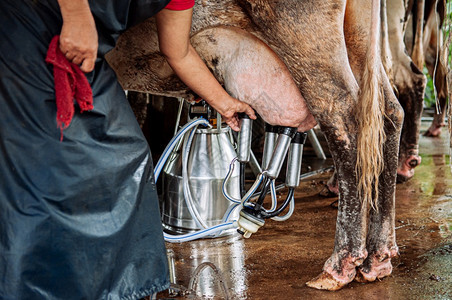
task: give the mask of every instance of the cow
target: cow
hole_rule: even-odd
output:
[[[435,97],[437,97],[437,103],[434,116],[431,124],[424,134],[425,136],[434,137],[441,135],[441,130],[445,125],[446,106],[448,94],[447,79],[447,52],[444,46],[444,38],[442,30],[446,14],[446,0],[425,0],[423,12],[418,9],[415,1],[411,0],[407,6],[407,14],[405,18],[405,42],[408,54],[413,55],[414,36],[413,32],[418,25],[420,23],[422,30],[422,48],[421,55],[417,60],[416,65],[421,68],[425,65],[430,76],[433,80],[435,91]],[[413,17],[421,13],[423,17],[422,21],[418,23],[418,18]]]
[[[420,72],[425,65],[429,74],[434,80],[435,92],[437,99],[436,111],[432,123],[423,135],[433,137],[438,136],[441,132],[441,128],[445,126],[445,120],[448,91],[447,82],[447,52],[444,45],[442,28],[445,20],[446,0],[425,1],[417,0],[410,0],[405,7],[405,15],[402,19],[401,1],[390,2],[392,6],[397,5],[396,9],[388,11],[388,15],[394,15],[393,26],[399,27],[393,31],[403,32],[403,36],[406,54],[404,56],[409,55],[413,63],[411,75],[407,72],[396,80],[396,90],[409,91],[416,91],[417,97],[409,97],[408,101],[402,97],[410,92],[402,92],[401,103],[405,110],[405,120],[402,132],[399,160],[398,181],[403,182],[411,178],[414,174],[414,168],[420,164],[421,160],[418,154],[418,146],[420,131],[420,121],[423,109],[423,90],[425,83],[422,82]]]
[[[443,44],[442,28],[445,15],[445,0],[411,0],[406,3],[402,1],[388,1],[388,11],[389,37],[393,58],[394,72],[394,87],[405,112],[405,118],[402,133],[400,149],[398,173],[398,181],[403,182],[411,178],[414,174],[414,168],[420,164],[421,160],[418,150],[421,117],[423,110],[423,103],[426,80],[421,70],[426,66],[429,74],[433,77],[438,97],[437,112],[429,129],[424,134],[428,136],[438,136],[441,131],[441,127],[445,126],[444,120],[445,116],[447,99],[447,79],[446,54]]]
[[[398,254],[394,226],[395,214],[394,207],[399,141],[403,118],[403,110],[394,93],[381,59],[380,48],[380,0],[337,0],[315,1],[293,0],[197,0],[194,10],[191,38],[191,42],[216,77],[230,93],[251,105],[268,124],[301,127],[313,117],[325,135],[334,160],[338,183],[339,199],[334,248],[319,275],[307,283],[309,287],[336,291],[354,280],[369,282],[388,276],[392,271],[391,259]],[[121,35],[117,46],[107,58],[118,74],[118,78],[125,89],[175,97],[190,97],[190,91],[174,74],[159,51],[154,20],[151,19]],[[290,89],[290,93],[271,83],[288,72],[300,95]],[[272,63],[268,63],[255,55],[263,55]],[[281,120],[292,120],[281,125]],[[299,111],[290,108],[299,107]]]
[[[420,120],[423,109],[423,102],[426,83],[426,77],[416,63],[420,63],[418,57],[422,55],[422,28],[420,25],[415,32],[414,38],[415,42],[411,48],[414,59],[408,55],[404,37],[405,34],[404,29],[407,9],[403,0],[387,1],[387,20],[389,53],[391,57],[386,68],[391,80],[395,92],[404,110],[405,115],[401,137],[397,175],[398,181],[403,182],[411,178],[414,174],[414,168],[420,164],[421,160],[418,147],[419,143]]]

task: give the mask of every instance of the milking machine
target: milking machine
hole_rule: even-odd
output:
[[[243,207],[237,222],[239,228],[236,230],[246,238],[248,238],[260,228],[264,225],[266,219],[270,218],[277,221],[282,221],[286,220],[292,215],[294,208],[294,190],[299,185],[303,148],[307,134],[303,132],[297,132],[297,128],[285,127],[278,128],[278,137],[276,138],[275,128],[271,126],[267,126],[265,139],[264,156],[268,158],[263,162],[263,170],[254,183],[262,186],[259,196],[256,202],[249,202],[245,198],[242,204]],[[275,188],[275,181],[279,174],[285,158],[288,153],[286,176],[285,184],[288,189],[288,194],[284,202],[277,208]],[[263,207],[263,202],[269,188],[271,189],[272,201],[272,207],[268,210]],[[283,217],[278,216],[290,205],[289,212]],[[271,156],[267,153],[272,147],[273,142],[275,145],[272,150]]]
[[[165,229],[165,240],[169,242],[183,242],[205,237],[217,237],[237,231],[247,238],[257,231],[270,218],[277,221],[287,220],[292,214],[294,209],[294,190],[299,184],[303,148],[307,133],[298,133],[296,128],[266,125],[262,167],[263,171],[259,174],[250,189],[246,190],[245,183],[245,167],[250,162],[252,129],[252,120],[245,114],[241,114],[241,128],[236,141],[229,127],[221,127],[221,117],[204,101],[189,107],[189,122],[178,131],[164,151],[155,168],[156,181],[163,169],[163,184],[161,202],[162,223]],[[289,190],[287,197],[279,207],[276,196],[275,181],[278,177],[286,156],[288,155],[285,185]],[[269,192],[273,201],[269,209],[264,208],[264,199]],[[283,217],[279,215],[289,206],[289,210]]]

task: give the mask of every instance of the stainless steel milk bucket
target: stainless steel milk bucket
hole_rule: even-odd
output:
[[[209,227],[221,223],[224,214],[232,203],[225,198],[222,192],[223,181],[228,172],[231,161],[237,156],[231,142],[230,127],[218,129],[197,129],[194,136],[189,155],[187,167],[189,178],[189,183],[194,203],[201,217]],[[163,188],[161,200],[161,207],[162,219],[165,229],[171,232],[184,233],[200,229],[195,222],[188,209],[184,198],[182,172],[182,156],[183,146],[176,150],[169,158],[163,170]],[[240,198],[239,173],[237,161],[227,185],[228,194],[235,198]]]

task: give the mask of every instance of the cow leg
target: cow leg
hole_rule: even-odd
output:
[[[448,92],[447,81],[447,77],[448,69],[446,65],[447,60],[447,51],[442,51],[444,38],[441,28],[443,24],[445,15],[444,9],[446,6],[445,0],[440,0],[428,16],[424,30],[424,34],[428,41],[428,44],[425,51],[425,63],[431,77],[436,79],[434,81],[439,101],[439,113],[435,112],[431,126],[427,130],[424,134],[425,136],[436,137],[440,135],[442,129],[445,125],[445,117]]]
[[[442,58],[438,63],[437,68],[435,71],[436,61],[436,44],[434,44],[434,48],[430,47],[428,50],[427,54],[431,54],[426,58],[426,64],[429,71],[430,76],[435,76],[435,86],[437,93],[439,104],[439,113],[435,112],[431,125],[424,134],[425,136],[434,137],[438,137],[441,133],[442,127],[446,127],[445,118],[447,107],[447,98],[448,94],[447,79],[447,68],[444,64],[445,58]]]
[[[350,59],[352,54],[346,46],[350,44],[362,50],[365,55],[367,42],[362,35],[362,27],[352,26],[343,26],[345,20],[340,18],[338,23],[327,29],[325,37],[320,36],[321,31],[316,30],[317,39],[322,41],[322,47],[317,49],[326,49],[325,53],[320,51],[309,53],[309,62],[313,64],[306,69],[314,71],[303,84],[313,83],[309,86],[303,86],[303,94],[309,99],[311,111],[316,118],[327,140],[335,165],[339,195],[334,248],[332,254],[327,260],[320,275],[305,284],[309,287],[328,290],[337,290],[343,287],[353,280],[356,274],[356,267],[362,264],[367,255],[366,246],[367,216],[367,203],[362,201],[358,195],[358,191],[356,171],[357,157],[358,124],[356,117],[356,104],[359,98],[359,91],[358,82],[355,70],[362,70],[362,52],[356,55],[357,59],[354,65]],[[370,11],[370,1],[365,3],[364,15]],[[319,15],[330,15],[330,12],[315,11]],[[347,16],[345,21],[350,23],[351,17]],[[363,12],[355,15],[362,19]],[[316,53],[323,55],[316,60]],[[326,99],[331,99],[330,103],[323,103]],[[363,2],[358,4],[363,7]],[[370,20],[366,18],[368,25]],[[333,42],[329,46],[328,41]],[[348,12],[342,11],[344,15]]]
[[[403,110],[392,92],[388,81],[384,86],[384,91],[386,103],[386,110],[387,118],[385,122],[385,130],[387,139],[384,148],[385,169],[380,177],[379,184],[379,197],[376,204],[378,209],[371,209],[369,213],[369,224],[367,236],[366,247],[368,255],[362,266],[358,267],[358,273],[355,279],[360,282],[368,282],[388,276],[392,271],[391,258],[396,256],[398,253],[395,237],[395,193],[398,152],[398,148],[403,119]]]
[[[367,213],[367,203],[361,201],[358,196],[355,170],[357,153],[357,126],[353,111],[357,98],[352,85],[349,90],[353,92],[346,93],[329,90],[334,94],[345,95],[340,99],[336,99],[341,105],[333,105],[338,109],[327,114],[317,115],[320,125],[327,139],[329,148],[335,162],[337,180],[339,189],[338,212],[336,226],[335,241],[333,253],[324,265],[322,274],[307,283],[308,286],[319,289],[338,290],[353,280],[356,274],[356,267],[360,265],[367,256],[366,245]],[[344,82],[335,87],[336,90],[340,86],[350,86],[350,82]]]
[[[447,98],[442,97],[444,98],[439,98],[439,101],[440,113],[436,113],[433,115],[433,119],[431,124],[424,134],[424,136],[431,137],[439,137],[441,133],[443,127],[447,126],[446,125],[445,121]]]
[[[393,80],[399,100],[405,112],[405,116],[400,144],[398,167],[398,181],[401,182],[408,180],[414,175],[414,168],[421,163],[421,159],[418,153],[418,147],[420,128],[420,120],[423,108],[423,101],[426,79],[425,77],[407,53],[406,45],[404,42],[404,33],[401,21],[405,16],[406,12],[406,8],[403,1],[387,1],[388,34],[391,53],[392,58]]]
[[[421,163],[418,147],[419,143],[420,127],[421,116],[423,109],[423,99],[426,81],[424,74],[411,62],[408,67],[407,65],[402,66],[396,71],[395,82],[399,92],[399,100],[405,112],[405,116],[401,136],[398,165],[398,174],[397,181],[403,182],[413,177],[415,167]],[[406,74],[403,76],[399,74]]]
[[[338,290],[353,280],[356,274],[356,267],[362,263],[367,255],[365,240],[367,221],[367,205],[361,201],[358,196],[355,176],[356,154],[356,134],[348,128],[341,128],[341,124],[354,124],[353,114],[345,112],[343,118],[351,118],[339,123],[336,118],[335,122],[326,126],[321,130],[325,133],[330,148],[335,162],[337,179],[339,183],[339,198],[334,250],[331,256],[324,265],[323,272],[316,278],[307,283],[308,286],[319,289]]]

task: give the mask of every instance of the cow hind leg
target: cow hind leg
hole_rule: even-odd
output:
[[[357,114],[357,104],[360,99],[358,80],[354,70],[361,69],[366,50],[367,44],[360,34],[350,26],[341,27],[340,33],[344,39],[344,45],[351,44],[358,48],[357,60],[353,63],[351,52],[343,49],[328,53],[334,60],[326,60],[329,64],[324,63],[326,77],[334,84],[319,91],[318,86],[319,81],[314,81],[318,84],[303,91],[307,93],[313,90],[321,94],[323,90],[328,91],[328,95],[315,100],[316,106],[312,105],[312,111],[318,121],[325,136],[334,161],[339,193],[334,249],[332,254],[324,264],[322,273],[317,277],[306,283],[308,287],[327,290],[338,290],[354,280],[357,266],[361,265],[367,256],[366,242],[368,201],[362,201],[358,186],[357,165],[358,157],[357,153],[359,128]],[[323,111],[315,113],[322,98],[331,99],[331,103],[321,106]],[[351,40],[346,38],[351,36],[358,37]],[[322,64],[316,64],[316,68],[310,68],[320,70],[317,66]],[[343,62],[337,65],[331,62]],[[349,60],[349,65],[342,63]],[[327,37],[321,41],[328,41]]]
[[[427,26],[427,30],[430,29],[431,37],[427,48],[425,52],[426,59],[425,60],[426,66],[431,77],[435,78],[434,82],[439,102],[439,111],[435,111],[431,125],[424,134],[424,136],[437,137],[441,135],[442,127],[446,126],[445,120],[448,90],[447,81],[448,68],[445,62],[448,62],[446,50],[439,53],[438,49],[443,49],[443,42],[444,38],[441,30],[438,25],[442,24],[444,15],[438,11],[438,14],[431,14],[426,23],[434,23]],[[445,7],[445,1],[443,0],[438,3],[437,8]],[[437,17],[441,18],[441,22],[431,22],[433,20],[437,21]]]
[[[421,162],[421,158],[418,150],[420,130],[420,121],[423,108],[423,98],[426,82],[425,75],[412,63],[408,66],[401,66],[404,70],[399,73],[405,73],[405,76],[396,77],[396,82],[399,92],[399,101],[405,112],[405,117],[403,123],[403,129],[401,134],[397,175],[398,182],[405,182],[414,176],[414,170]]]
[[[435,85],[438,95],[438,102],[439,107],[435,111],[432,122],[430,126],[424,134],[424,136],[432,137],[436,137],[440,136],[443,127],[447,126],[446,125],[445,119],[447,107],[447,95],[448,95],[446,78],[447,80],[447,73],[446,66],[445,68],[441,62],[438,69],[436,74]]]
[[[387,138],[384,148],[385,167],[383,172],[380,177],[379,186],[380,193],[377,202],[377,209],[371,209],[369,213],[369,223],[367,235],[366,248],[368,252],[368,256],[362,265],[358,268],[358,272],[355,280],[361,282],[371,282],[390,275],[392,271],[391,259],[399,254],[395,239],[395,193],[397,166],[397,158],[400,132],[402,127],[403,117],[403,111],[397,100],[392,93],[388,84],[384,84],[384,89],[387,118],[385,122],[385,130]]]
[[[327,138],[335,162],[337,179],[339,183],[339,194],[338,213],[336,225],[335,243],[333,253],[325,263],[321,274],[312,280],[306,283],[310,287],[318,289],[333,290],[337,290],[343,287],[353,280],[356,274],[356,267],[362,264],[367,255],[366,247],[367,207],[367,203],[361,201],[358,196],[355,171],[356,159],[356,124],[351,112],[342,111],[342,116],[331,116],[331,123],[322,122],[322,128]]]

